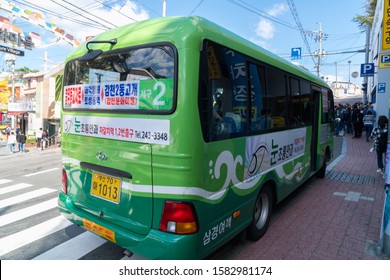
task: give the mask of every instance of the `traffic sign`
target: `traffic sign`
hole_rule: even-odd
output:
[[[360,75],[362,77],[374,76],[374,63],[364,63],[366,64],[361,64]]]
[[[24,51],[23,51],[9,47],[1,45],[0,46],[0,51],[3,52],[9,53],[19,56],[24,56]]]
[[[378,93],[385,93],[386,91],[386,83],[378,83]]]
[[[301,47],[296,47],[298,48],[292,48],[291,51],[291,60],[300,60],[302,55],[302,52]]]

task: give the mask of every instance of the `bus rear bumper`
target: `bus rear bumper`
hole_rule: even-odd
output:
[[[58,207],[61,214],[73,223],[104,238],[120,247],[122,247],[137,255],[150,259],[197,259],[197,234],[185,235],[179,235],[163,232],[152,228],[147,235],[142,235],[129,231],[124,230],[95,216],[74,207],[68,195],[60,192],[58,199]],[[86,221],[95,227],[86,226]],[[109,232],[106,237],[101,232]]]

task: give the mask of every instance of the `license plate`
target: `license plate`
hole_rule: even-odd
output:
[[[95,233],[104,238],[109,240],[113,242],[116,242],[115,236],[115,232],[112,231],[102,226],[84,218],[83,219],[83,226],[90,231]]]
[[[93,174],[91,190],[91,195],[98,197],[111,202],[118,203],[119,203],[121,190],[121,179],[116,177],[109,176],[101,173],[94,172]]]

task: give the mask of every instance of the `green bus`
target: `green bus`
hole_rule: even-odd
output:
[[[150,259],[202,259],[242,232],[251,240],[258,240],[264,235],[269,224],[273,207],[315,174],[324,178],[327,164],[333,157],[333,93],[325,82],[302,68],[288,62],[256,45],[201,17],[165,17],[135,23],[104,32],[74,50],[67,58],[63,78],[62,115],[62,189],[58,200],[59,210],[70,221],[132,252]]]

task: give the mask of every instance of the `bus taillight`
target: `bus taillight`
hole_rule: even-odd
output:
[[[169,201],[165,201],[164,208],[162,214],[160,225],[160,230],[173,233],[180,234],[191,234],[197,232],[198,226],[197,218],[194,206],[190,203],[183,202]]]
[[[67,175],[65,169],[62,169],[62,190],[66,195],[67,193]]]

